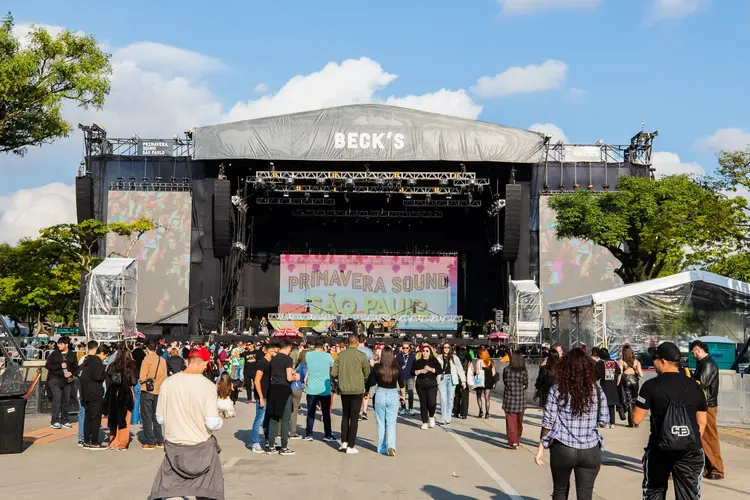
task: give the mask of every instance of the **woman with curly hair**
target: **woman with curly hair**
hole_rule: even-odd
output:
[[[570,474],[574,471],[576,482],[576,499],[581,500],[591,500],[595,481],[601,466],[601,450],[603,439],[597,427],[608,425],[609,421],[609,410],[605,396],[597,384],[594,367],[587,356],[579,347],[564,356],[556,368],[556,384],[550,389],[543,415],[541,438],[535,460],[538,466],[543,466],[544,447],[550,449],[550,465],[553,481],[552,500],[567,500],[570,487]]]

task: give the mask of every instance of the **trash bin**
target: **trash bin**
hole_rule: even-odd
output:
[[[21,453],[23,448],[23,432],[24,432],[26,400],[23,393],[19,395],[11,396],[4,395],[0,397],[0,454],[6,454]]]

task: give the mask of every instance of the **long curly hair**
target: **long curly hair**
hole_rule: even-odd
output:
[[[561,401],[565,405],[569,405],[574,416],[583,415],[594,403],[596,391],[595,390],[596,378],[593,365],[581,348],[575,348],[568,352],[555,367],[557,383]]]

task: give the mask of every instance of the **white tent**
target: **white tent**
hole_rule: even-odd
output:
[[[669,276],[632,284],[604,291],[555,302],[549,304],[551,332],[553,339],[568,345],[608,346],[629,343],[633,344],[683,339],[709,334],[722,336],[742,341],[745,317],[750,315],[750,284],[703,271],[689,271]]]
[[[137,308],[137,260],[128,258],[107,258],[98,265],[88,276],[86,282],[86,293],[83,311],[84,315],[84,326],[87,338],[100,341],[117,341],[130,338],[135,338],[137,334],[136,318]]]
[[[509,335],[511,340],[515,345],[526,344],[535,344],[541,342],[542,315],[542,293],[533,280],[511,280],[509,290]]]

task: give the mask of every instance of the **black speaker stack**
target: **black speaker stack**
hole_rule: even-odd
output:
[[[213,242],[214,256],[218,258],[222,258],[230,256],[232,247],[231,191],[231,185],[230,181],[216,179],[213,200]]]
[[[510,262],[515,261],[518,257],[521,237],[522,201],[523,193],[521,184],[508,184],[506,187],[506,203],[504,211],[505,218],[504,231],[503,254],[503,259]]]
[[[77,219],[78,223],[94,218],[93,180],[92,176],[84,176],[76,177],[76,197]]]

